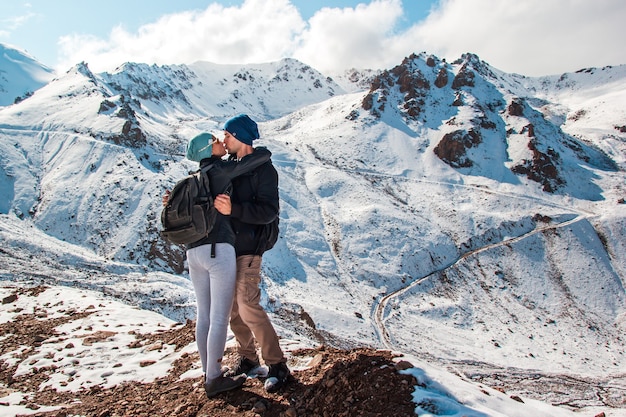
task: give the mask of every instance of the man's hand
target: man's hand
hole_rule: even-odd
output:
[[[232,207],[231,203],[230,196],[226,194],[218,194],[214,200],[214,205],[217,211],[223,215],[229,216],[231,213]]]

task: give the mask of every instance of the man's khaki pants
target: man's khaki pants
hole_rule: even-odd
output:
[[[258,360],[255,344],[255,337],[260,346],[262,357],[267,366],[286,361],[279,344],[279,340],[267,314],[260,305],[261,292],[260,287],[261,275],[260,277],[261,256],[255,255],[242,255],[237,258],[237,267],[236,292],[231,313],[230,326],[236,338],[238,354],[251,360]]]

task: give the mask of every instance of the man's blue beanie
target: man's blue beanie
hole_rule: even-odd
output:
[[[245,114],[241,114],[230,119],[225,123],[224,130],[228,132],[238,140],[244,144],[252,146],[253,140],[258,139],[260,137],[257,124],[250,117]]]

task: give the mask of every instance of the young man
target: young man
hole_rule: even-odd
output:
[[[260,305],[260,275],[262,255],[265,250],[265,243],[262,238],[264,225],[271,223],[279,214],[278,175],[270,160],[250,172],[233,180],[233,192],[231,196],[221,195],[216,198],[215,207],[221,214],[230,215],[231,223],[236,234],[235,248],[237,259],[237,277],[236,292],[230,319],[230,325],[237,342],[238,360],[236,366],[224,375],[229,376],[247,373],[260,365],[255,345],[255,337],[259,344],[263,360],[269,368],[268,377],[265,382],[265,389],[269,392],[276,392],[286,383],[290,373],[276,333],[267,314]],[[259,131],[256,123],[246,115],[242,114],[227,121],[224,128],[224,144],[231,158],[238,160],[254,152],[253,141],[259,138]]]

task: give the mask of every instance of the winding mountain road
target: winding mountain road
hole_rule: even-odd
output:
[[[591,377],[580,378],[575,375],[543,373],[534,370],[518,369],[511,367],[503,367],[484,362],[447,360],[439,363],[463,378],[508,392],[522,392],[535,399],[572,409],[577,409],[583,404],[617,410],[623,410],[623,401],[626,396],[626,374],[605,376],[605,378]],[[450,264],[413,281],[404,287],[383,296],[373,308],[373,318],[380,341],[389,350],[395,351],[391,335],[385,325],[385,314],[391,301],[439,273],[443,272],[469,257],[488,250],[517,242],[544,231],[562,228],[593,217],[592,215],[580,213],[573,219],[540,227],[519,236],[510,238],[469,251]],[[438,358],[428,357],[427,360],[436,362]],[[546,389],[546,387],[560,387],[557,389]],[[406,352],[416,354],[419,352]]]
[[[378,302],[373,309],[374,313],[374,321],[379,338],[386,348],[392,350],[394,349],[389,332],[385,326],[384,321],[384,315],[387,307],[390,301],[429,279],[434,275],[443,272],[469,257],[488,250],[517,242],[536,234],[549,230],[565,227],[585,219],[589,219],[589,216],[580,214],[569,220],[536,228],[520,236],[510,238],[469,251],[460,256],[458,259],[445,266],[411,282],[406,286],[383,296]]]

